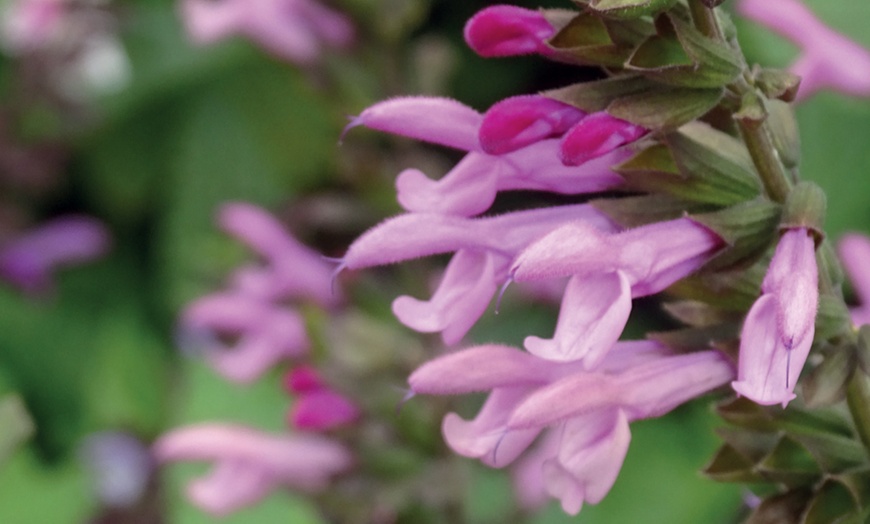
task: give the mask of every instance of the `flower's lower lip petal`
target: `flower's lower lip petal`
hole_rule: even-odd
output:
[[[475,421],[467,421],[455,414],[451,413],[445,417],[442,426],[442,430],[445,440],[453,451],[462,456],[479,459],[489,466],[498,468],[506,466],[513,462],[535,439],[540,432],[540,428],[520,430],[494,429],[487,431],[475,424]]]
[[[495,199],[500,167],[498,158],[470,152],[465,158],[440,180],[434,181],[417,169],[408,169],[400,173],[396,181],[397,197],[403,208],[411,212],[429,212],[468,217],[482,213],[490,207]]]

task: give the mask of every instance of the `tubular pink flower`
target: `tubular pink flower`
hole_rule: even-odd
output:
[[[555,30],[541,12],[510,5],[496,5],[484,9],[475,14],[466,24],[464,31],[466,43],[482,57],[504,57],[537,53],[547,56],[552,54],[545,41],[555,34]]]
[[[345,131],[361,125],[368,128],[466,151],[476,151],[480,149],[478,132],[483,116],[475,110],[457,101],[446,98],[414,96],[393,98],[375,104],[366,109],[358,116],[352,119]]]
[[[483,117],[472,109],[450,99],[423,97],[408,97],[388,100],[371,106],[352,121],[349,128],[359,125],[470,152],[467,156],[439,181],[433,181],[418,169],[407,169],[398,176],[396,183],[399,203],[407,210],[413,212],[432,212],[462,216],[472,216],[483,212],[491,206],[498,191],[511,190],[539,190],[567,194],[598,192],[610,189],[622,183],[622,178],[612,171],[611,166],[626,160],[633,154],[629,151],[615,151],[579,168],[564,166],[559,157],[559,141],[555,139],[533,141],[526,147],[508,151],[501,155],[490,155],[483,151],[478,135],[483,132]],[[554,129],[564,127],[571,118],[567,108],[560,117],[551,113],[545,118]],[[539,106],[538,112],[547,110]]]
[[[545,439],[549,457],[539,456],[534,460],[543,466],[542,474],[546,492],[561,499],[564,510],[570,513],[578,513],[584,501],[594,503],[600,501],[612,485],[621,466],[629,442],[628,421],[661,415],[688,400],[726,383],[734,378],[733,367],[720,353],[711,351],[672,356],[663,346],[651,341],[617,342],[596,370],[588,371],[578,362],[553,362],[506,346],[484,345],[446,355],[424,364],[408,378],[413,392],[435,394],[461,394],[476,391],[492,391],[477,417],[467,422],[453,413],[445,417],[442,429],[447,442],[458,454],[476,458],[493,467],[501,467],[516,459],[547,425],[559,424]]]
[[[687,217],[613,233],[595,229],[581,222],[564,225],[527,247],[514,261],[511,268],[511,274],[514,280],[520,281],[576,275],[588,276],[620,271],[626,275],[630,284],[633,297],[646,296],[660,291],[699,268],[723,247],[722,239],[710,230]]]
[[[199,345],[206,360],[215,370],[228,379],[236,382],[247,383],[256,379],[277,362],[304,354],[308,350],[309,344],[303,319],[296,313],[239,293],[228,292],[206,296],[190,303],[181,315],[180,328],[185,344]],[[233,348],[224,346],[219,338],[228,336],[238,338]]]
[[[867,268],[870,261],[870,240],[863,235],[852,233],[844,236],[838,243],[838,249],[840,258],[851,281],[856,295],[861,305],[851,309],[852,323],[857,327],[870,323],[870,272]]]
[[[0,246],[0,277],[26,292],[35,293],[47,292],[53,287],[52,272],[59,268],[86,263],[104,256],[108,251],[110,244],[109,232],[101,222],[91,217],[70,215],[53,219]]]
[[[276,488],[289,487],[305,491],[319,491],[324,489],[332,476],[348,469],[352,463],[351,453],[338,443],[320,436],[311,435],[267,434],[242,426],[226,424],[203,424],[174,430],[160,437],[153,446],[154,457],[161,463],[185,461],[212,461],[216,466],[205,477],[192,481],[187,488],[188,497],[198,507],[217,516],[227,515],[243,507],[254,504]]]
[[[585,502],[596,504],[603,499],[615,483],[628,450],[631,438],[628,421],[623,410],[601,410],[568,421],[561,428],[561,444],[557,454],[543,463],[544,482],[547,492],[554,497],[560,499],[563,511],[571,515],[577,515]]]
[[[349,44],[353,39],[354,31],[351,23],[345,16],[310,0],[182,0],[182,16],[191,39],[198,44],[209,44],[235,34],[243,35],[255,41],[272,53],[293,63],[306,64],[318,59],[325,46],[341,47]]]
[[[605,112],[598,112],[585,117],[570,129],[562,138],[560,152],[560,158],[565,165],[572,166],[580,165],[606,154],[621,146],[635,141],[647,134],[648,130],[644,128],[611,116]]]
[[[424,332],[441,332],[446,343],[451,344],[459,341],[484,312],[497,288],[507,277],[509,262],[526,246],[564,223],[580,220],[586,221],[593,228],[612,231],[615,225],[589,205],[574,205],[510,213],[500,216],[472,219],[433,214],[411,213],[392,218],[365,233],[350,246],[342,262],[342,267],[356,269],[387,264],[443,253],[456,252],[432,298],[428,302],[402,296],[393,303],[393,310],[400,321],[412,328]]]
[[[578,194],[593,193],[611,189],[621,184],[624,180],[610,168],[630,158],[634,154],[627,150],[618,150],[578,167],[566,167],[559,158],[559,141],[554,139],[540,141],[518,150],[497,156],[471,152],[440,180],[434,181],[417,169],[407,169],[400,174],[396,182],[399,203],[407,210],[414,212],[432,212],[462,216],[473,216],[489,209],[499,191],[514,190],[535,190],[566,194]]]
[[[218,221],[222,229],[247,245],[264,259],[265,267],[251,265],[238,269],[233,275],[232,287],[241,292],[265,300],[308,299],[324,307],[333,307],[341,301],[341,294],[333,287],[333,266],[319,254],[295,240],[272,215],[256,206],[244,203],[229,203],[222,206],[218,215]]]
[[[741,334],[738,380],[731,384],[735,391],[757,403],[765,405],[780,404],[784,407],[795,397],[793,390],[812,345],[818,301],[818,277],[813,237],[805,228],[793,228],[782,235],[762,284],[762,295],[751,308],[745,320]]]
[[[620,336],[631,311],[631,293],[629,281],[623,272],[618,272],[589,277],[574,277],[570,279],[565,290],[555,333],[552,339],[546,339],[530,336],[525,339],[524,346],[532,354],[549,360],[566,361],[583,360],[584,367],[588,369],[594,368],[614,345]]]
[[[570,105],[538,95],[522,95],[505,99],[493,105],[484,115],[479,132],[480,144],[486,153],[497,155],[508,153],[544,139],[560,136],[586,116],[586,113]]]
[[[798,0],[741,0],[737,6],[738,13],[766,26],[793,42],[801,48],[801,55],[791,67],[791,72],[803,78],[796,98],[803,100],[824,89],[831,89],[855,96],[870,97],[870,51],[827,26],[813,14],[811,10]]]

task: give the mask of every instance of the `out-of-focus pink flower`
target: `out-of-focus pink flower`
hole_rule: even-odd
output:
[[[739,13],[766,26],[793,42],[801,48],[801,54],[789,70],[802,78],[797,96],[800,101],[824,89],[831,89],[855,96],[870,97],[870,51],[830,28],[814,15],[810,9],[798,0],[740,0],[736,7]]]
[[[552,53],[545,41],[555,34],[555,30],[541,12],[510,5],[495,5],[484,9],[475,14],[466,24],[464,32],[466,42],[475,52],[484,57],[503,57],[538,53],[546,56]]]
[[[556,452],[541,462],[544,487],[549,494],[560,499],[565,512],[576,514],[584,502],[597,503],[603,498],[615,481],[629,443],[628,421],[662,415],[682,403],[733,379],[733,367],[721,354],[709,351],[674,356],[655,342],[619,342],[594,371],[586,371],[579,362],[556,362],[542,359],[506,346],[484,345],[449,354],[424,364],[408,378],[413,392],[429,394],[458,394],[492,390],[476,418],[468,422],[452,413],[445,417],[442,428],[446,442],[458,454],[479,459],[492,467],[504,467],[522,454],[544,428],[555,424],[559,442],[546,448]]]
[[[781,404],[784,408],[795,396],[793,391],[813,342],[815,322],[818,303],[818,272],[816,263],[814,240],[806,228],[793,228],[782,235],[762,285],[762,295],[754,304],[748,313],[741,334],[738,373],[738,380],[732,384],[735,391],[757,403],[766,405]]]
[[[302,317],[296,312],[235,292],[210,294],[189,304],[182,313],[180,323],[182,342],[188,349],[201,350],[206,362],[227,379],[246,384],[256,379],[272,366],[285,359],[299,356],[307,352],[309,343]]]
[[[307,64],[317,60],[325,48],[346,46],[353,40],[354,30],[350,20],[342,14],[326,7],[314,0],[182,0],[182,15],[190,38],[197,44],[209,44],[232,35],[243,35],[258,43],[270,52],[293,63]]]
[[[26,52],[41,48],[58,39],[64,19],[69,7],[69,0],[12,0],[0,15],[2,19],[2,41],[4,46],[14,52]]]
[[[0,246],[0,277],[24,291],[34,293],[46,292],[52,288],[52,273],[59,268],[87,263],[106,255],[110,245],[110,235],[105,226],[99,221],[91,217],[70,215],[53,219]]]
[[[227,424],[202,424],[173,430],[159,438],[153,446],[153,454],[160,463],[199,461],[214,462],[214,467],[207,475],[188,483],[187,494],[192,503],[204,510],[218,516],[226,515],[257,502],[275,489],[285,487],[311,492],[325,489],[331,477],[348,469],[353,461],[351,453],[341,444],[320,435],[269,434],[242,426]]]
[[[295,402],[288,416],[289,423],[297,429],[312,431],[325,431],[349,424],[358,419],[360,415],[360,409],[351,401],[325,384],[315,369],[309,366],[302,365],[293,369],[285,375],[285,386],[289,392],[296,394]]]
[[[305,246],[292,237],[274,217],[259,207],[247,203],[235,202],[225,204],[219,209],[218,222],[222,229],[247,245],[263,258],[265,264],[244,266],[234,272],[231,284],[233,288],[245,294],[269,301],[307,299],[325,307],[336,306],[341,300],[341,292],[332,286],[333,266],[318,253]]]
[[[857,233],[852,233],[844,236],[839,242],[838,247],[840,258],[852,283],[856,295],[860,302],[859,306],[851,309],[852,322],[857,327],[870,323],[870,239]]]
[[[82,443],[80,451],[81,458],[86,468],[90,472],[97,497],[105,505],[116,508],[131,507],[141,500],[145,492],[154,467],[153,459],[148,449],[141,441],[129,434],[115,431],[107,431],[90,434]]]

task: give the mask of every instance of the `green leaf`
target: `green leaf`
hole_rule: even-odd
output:
[[[582,65],[594,65],[606,67],[621,67],[632,51],[632,47],[616,43],[612,40],[607,26],[601,18],[588,13],[580,13],[554,35],[547,43],[559,54],[562,59],[569,58]]]
[[[764,481],[763,477],[755,471],[754,462],[739,452],[729,444],[725,444],[719,448],[711,461],[702,471],[704,475],[718,482],[747,483],[756,483]]]
[[[605,79],[578,83],[554,90],[544,91],[542,95],[576,107],[586,112],[591,113],[605,110],[612,102],[620,97],[644,93],[656,87],[652,82],[639,75],[622,75]]]
[[[765,498],[753,512],[745,522],[745,524],[774,524],[795,523],[800,522],[800,518],[812,494],[811,490],[805,488],[791,489],[785,493]]]
[[[758,198],[717,212],[690,216],[692,219],[716,232],[724,241],[728,247],[704,266],[706,271],[719,270],[753,264],[769,249],[775,237],[781,214],[781,207],[763,198]]]
[[[801,380],[803,395],[808,407],[827,407],[845,399],[847,384],[854,370],[855,360],[855,353],[853,347],[828,347],[823,361]]]
[[[595,208],[604,213],[620,225],[628,228],[682,217],[687,213],[701,213],[714,210],[711,206],[689,202],[661,194],[653,194],[640,196],[608,199],[595,199],[590,202]]]
[[[807,507],[802,524],[827,524],[837,522],[842,518],[861,509],[857,507],[848,489],[836,481],[826,480]]]
[[[606,107],[607,113],[652,130],[671,130],[679,127],[706,114],[718,104],[725,92],[721,89],[706,89],[672,88],[660,85],[639,93],[618,97]]]
[[[644,16],[652,15],[670,8],[676,3],[676,0],[590,0],[589,7],[596,12],[604,16],[616,19],[625,20],[635,19]]]
[[[821,470],[812,455],[802,444],[788,436],[783,436],[771,452],[761,461],[756,465],[757,469],[762,475],[771,480],[792,487],[809,484],[816,480],[821,474]]]

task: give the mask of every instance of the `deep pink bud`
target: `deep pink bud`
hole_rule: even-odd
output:
[[[539,11],[508,5],[496,5],[481,10],[470,19],[465,26],[465,40],[472,49],[483,57],[500,57],[530,54],[534,53],[549,54],[550,50],[545,43],[556,31]]]
[[[484,115],[479,134],[481,145],[484,151],[490,154],[505,154],[546,138],[559,136],[576,124],[587,114],[570,105],[538,95],[524,95],[505,99],[492,106]]]
[[[305,392],[297,398],[288,416],[290,424],[297,429],[312,431],[325,431],[351,423],[359,418],[360,412],[356,405],[344,396],[328,388]]]
[[[306,365],[300,365],[287,372],[284,377],[284,386],[287,391],[291,393],[304,393],[318,390],[323,388],[324,384],[318,373],[312,366]]]
[[[579,165],[610,152],[622,145],[636,141],[647,133],[646,129],[609,115],[605,112],[599,112],[590,115],[583,119],[565,134],[562,140],[560,154],[562,162],[566,165]]]

